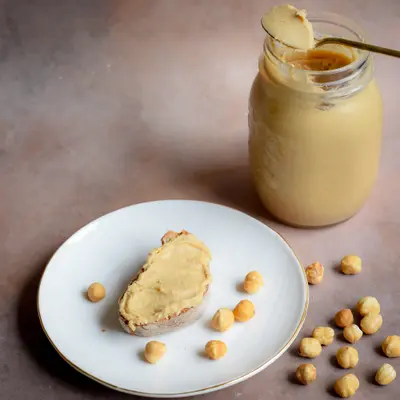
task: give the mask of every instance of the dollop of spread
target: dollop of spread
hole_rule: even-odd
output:
[[[345,54],[336,51],[321,49],[312,49],[302,54],[300,53],[287,57],[286,61],[294,67],[304,70],[317,71],[326,71],[338,69],[350,64],[353,60]]]
[[[262,24],[269,34],[277,40],[287,45],[295,48],[304,50],[312,48],[314,45],[314,34],[312,24],[306,19],[306,10],[299,10],[291,5],[280,5],[274,7],[262,17]]]
[[[179,313],[183,310],[196,306],[202,303],[205,292],[212,279],[209,267],[211,259],[211,253],[205,244],[191,233],[181,234],[151,252],[137,279],[130,284],[120,301],[119,307],[120,313],[127,321],[130,327],[156,322]]]

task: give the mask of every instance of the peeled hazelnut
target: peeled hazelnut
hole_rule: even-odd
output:
[[[320,355],[322,350],[321,344],[320,343],[317,339],[313,338],[303,338],[300,342],[299,351],[299,355],[306,358],[314,358]]]
[[[381,327],[383,323],[383,319],[381,315],[382,314],[366,314],[368,315],[364,316],[360,323],[360,326],[363,332],[368,335],[376,333]]]
[[[207,343],[205,347],[205,351],[207,355],[210,359],[217,360],[221,358],[225,355],[227,351],[227,347],[225,343],[221,341],[217,340],[212,340]]]
[[[354,318],[351,310],[349,309],[343,309],[336,313],[336,314],[334,319],[337,326],[343,328],[352,324],[353,324]]]
[[[344,274],[349,275],[353,275],[358,274],[361,272],[362,268],[362,262],[360,257],[353,255],[346,255],[341,261],[341,270]]]
[[[315,262],[307,267],[305,271],[307,277],[308,283],[313,285],[318,284],[322,281],[324,274],[324,269],[323,265],[318,262]]]
[[[334,385],[334,389],[337,394],[341,397],[343,398],[347,398],[352,396],[355,394],[359,387],[359,381],[357,377],[353,374],[347,374],[337,380]]]
[[[391,383],[396,377],[396,371],[390,364],[384,363],[378,370],[375,377],[376,382],[381,385],[387,385]]]
[[[380,313],[380,305],[378,301],[375,297],[368,296],[360,299],[357,304],[356,308],[358,312],[359,312],[361,316],[364,316],[371,313],[378,314]]]
[[[255,271],[252,271],[247,274],[245,278],[243,286],[245,291],[251,294],[253,294],[257,292],[263,285],[264,284],[262,276],[259,272]]]
[[[222,308],[217,311],[212,319],[211,324],[212,327],[216,330],[222,332],[226,331],[231,328],[234,322],[235,318],[233,313],[230,309],[224,308]]]
[[[237,321],[241,322],[245,322],[251,319],[255,314],[255,310],[254,306],[252,302],[248,300],[241,300],[236,306],[233,311],[234,316]]]
[[[166,345],[163,343],[156,341],[151,341],[146,344],[144,355],[145,359],[150,363],[153,364],[157,363],[164,355],[166,351]]]
[[[304,385],[307,385],[311,383],[316,379],[317,375],[317,371],[314,365],[312,364],[302,364],[297,368],[296,373],[296,377],[298,381]]]
[[[106,293],[105,289],[103,285],[97,282],[95,282],[90,285],[87,292],[87,295],[90,301],[95,302],[97,302],[101,300],[105,297]]]
[[[329,327],[316,327],[313,331],[311,336],[319,341],[321,345],[325,345],[326,346],[332,343],[334,339],[335,334],[333,329]]]
[[[382,344],[382,349],[385,355],[390,358],[395,358],[400,357],[400,336],[397,335],[394,335],[386,337]]]
[[[350,368],[354,368],[358,363],[359,359],[358,352],[355,348],[347,346],[346,346],[339,348],[336,354],[337,361],[339,365],[343,368],[347,369]]]
[[[344,328],[343,335],[345,339],[349,342],[353,344],[357,342],[363,335],[362,331],[357,325],[354,324],[347,326]]]

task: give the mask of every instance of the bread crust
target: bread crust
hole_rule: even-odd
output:
[[[206,307],[206,296],[209,286],[208,284],[203,295],[203,302],[199,305],[194,307],[182,309],[182,310],[159,321],[143,325],[135,325],[132,327],[126,319],[119,312],[119,320],[124,331],[132,335],[143,337],[147,337],[154,336],[173,331],[175,330],[191,324],[198,320],[202,315]],[[189,235],[187,231],[183,230],[180,232],[169,231],[162,237],[161,241],[162,245],[176,238],[181,235]],[[129,287],[133,282],[137,280],[140,274],[145,270],[141,269],[134,279],[132,279],[128,286]],[[119,304],[123,295],[123,293],[119,300]]]

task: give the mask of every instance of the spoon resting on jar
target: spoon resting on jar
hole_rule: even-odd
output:
[[[335,44],[352,47],[358,49],[400,58],[400,51],[392,49],[337,37],[327,37],[317,40],[315,39],[312,24],[307,20],[305,10],[299,10],[290,5],[283,5],[274,7],[266,14],[261,18],[261,24],[266,33],[274,39],[288,47],[302,50],[306,50],[320,47],[327,44]]]

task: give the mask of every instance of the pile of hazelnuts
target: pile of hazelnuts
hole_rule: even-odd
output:
[[[343,309],[337,312],[334,318],[335,323],[339,328],[343,328],[343,336],[349,343],[354,344],[360,340],[363,334],[370,335],[374,334],[382,327],[383,321],[380,304],[375,297],[368,296],[360,299],[356,306],[356,310],[362,318],[359,327],[354,322],[354,317],[351,309]],[[299,355],[306,358],[314,358],[320,355],[322,351],[322,346],[327,346],[333,342],[335,333],[331,327],[320,326],[314,329],[311,338],[303,338],[300,343]],[[334,385],[334,390],[340,397],[345,398],[353,396],[361,385],[355,374],[349,373],[338,379]],[[340,347],[336,354],[337,364],[344,369],[355,368],[359,360],[358,352],[356,348],[349,346]],[[341,271],[346,275],[354,275],[361,272],[362,264],[360,257],[352,255],[347,255],[341,261]],[[400,336],[395,335],[386,337],[381,346],[384,354],[390,358],[400,357]],[[308,385],[316,379],[317,373],[314,364],[301,364],[296,371],[297,380],[304,385]],[[375,377],[376,382],[381,385],[389,385],[396,377],[396,371],[390,364],[384,363],[377,371]],[[319,262],[309,265],[306,269],[306,273],[309,284],[318,284],[323,280],[324,268]]]

